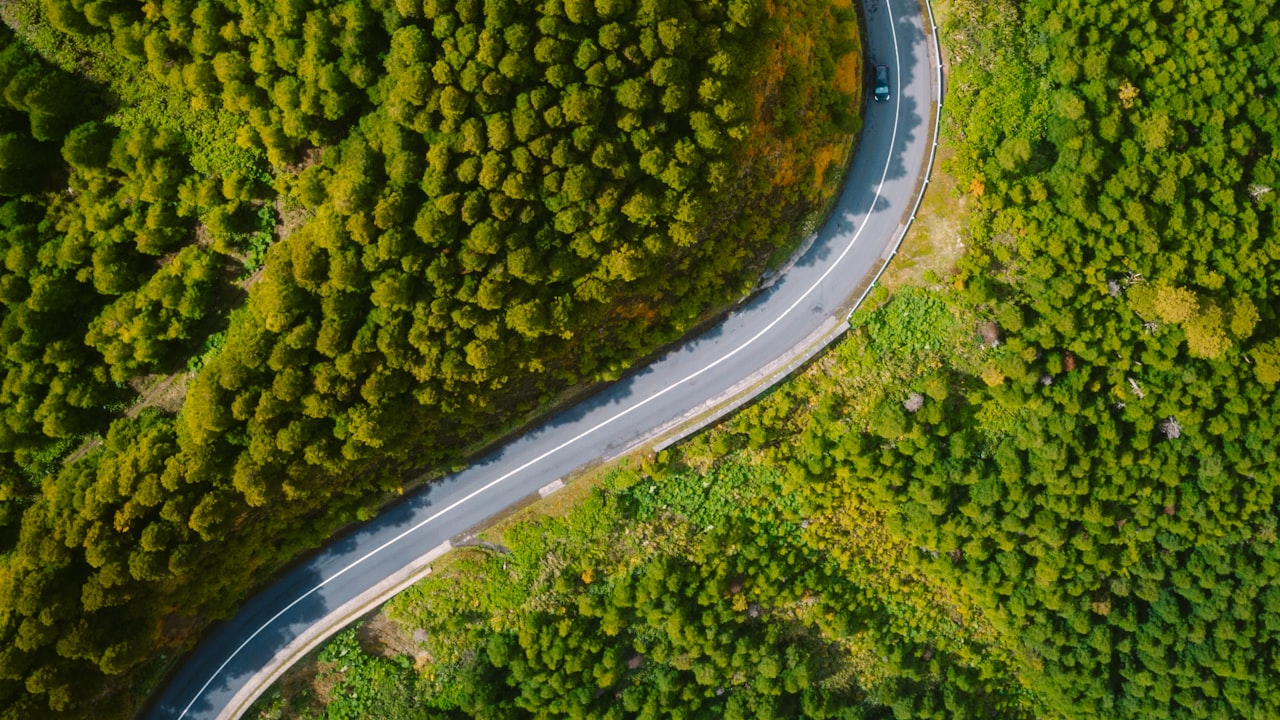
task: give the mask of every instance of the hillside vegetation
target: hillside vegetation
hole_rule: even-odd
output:
[[[856,446],[855,472],[878,485],[862,489],[890,511],[889,526],[923,549],[928,573],[970,590],[1021,660],[1023,678],[1057,713],[1071,717],[1259,717],[1280,713],[1277,674],[1280,592],[1277,535],[1277,327],[1277,185],[1280,169],[1280,22],[1273,2],[1126,3],[1097,0],[1074,3],[975,4],[967,10],[976,21],[954,49],[957,129],[967,153],[957,168],[963,186],[983,195],[961,283],[991,306],[1003,337],[1000,351],[977,377],[945,370],[941,412],[905,413],[890,400],[870,433],[827,442]]]
[[[439,472],[581,385],[609,378],[749,290],[759,273],[809,232],[837,185],[856,130],[860,55],[853,9],[824,3],[686,0],[337,2],[15,0],[0,14],[0,288],[0,715],[17,718],[126,715],[210,620],[227,614],[277,567],[395,495],[415,472]],[[140,390],[151,386],[183,398],[176,416]]]
[[[752,453],[732,454],[696,441],[654,466],[613,472],[563,517],[530,517],[514,524],[483,547],[457,549],[423,582],[395,599],[384,611],[402,629],[403,638],[346,630],[319,652],[309,693],[269,694],[249,716],[258,719],[322,717],[443,718],[851,718],[900,716],[1029,717],[1028,703],[1003,675],[988,677],[1009,658],[991,644],[991,630],[937,585],[894,564],[898,555],[909,550],[879,532],[865,533],[862,545],[831,553],[827,540],[843,536],[849,520],[836,513],[811,514],[787,497],[785,478]]]
[[[1280,155],[1280,12],[1274,2],[951,1],[944,36],[952,74],[946,131],[955,154],[949,169],[968,198],[967,252],[948,289],[907,289],[856,319],[853,333],[809,370],[728,422],[637,471],[639,484],[603,490],[592,502],[637,510],[608,515],[613,540],[562,548],[554,531],[507,533],[512,555],[476,560],[485,583],[448,597],[434,578],[395,601],[388,613],[427,634],[417,647],[423,673],[399,675],[427,687],[456,668],[451,643],[481,642],[487,653],[463,654],[463,698],[483,693],[538,717],[534,688],[555,687],[584,707],[613,695],[613,717],[644,716],[647,698],[679,688],[690,716],[735,707],[794,717],[818,714],[835,691],[848,717],[1254,718],[1280,716],[1280,473],[1277,463],[1280,238],[1276,224]],[[740,639],[754,609],[775,620],[790,643]],[[650,539],[646,512],[674,514],[671,533]],[[589,535],[600,512],[584,511],[566,522]],[[540,555],[541,574],[526,575],[530,552]],[[748,656],[756,671],[735,675],[736,661]],[[346,638],[332,652],[357,653]],[[764,484],[743,491],[742,476]],[[368,682],[358,671],[341,682]]]

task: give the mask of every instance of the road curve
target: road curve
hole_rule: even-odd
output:
[[[336,540],[244,604],[234,617],[212,629],[151,701],[146,718],[235,718],[268,684],[273,669],[283,669],[300,647],[340,628],[330,621],[349,609],[362,606],[425,563],[426,554],[556,480],[601,459],[613,457],[694,410],[708,406],[764,369],[784,362],[819,337],[831,338],[866,280],[895,250],[916,210],[932,161],[941,78],[931,19],[917,0],[863,0],[870,63],[890,66],[891,100],[867,103],[860,145],[835,208],[809,248],[776,282],[717,325],[657,360],[459,472],[404,500],[366,524]]]

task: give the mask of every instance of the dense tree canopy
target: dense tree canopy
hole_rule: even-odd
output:
[[[970,201],[969,249],[954,280],[960,291],[901,291],[882,309],[859,317],[854,333],[807,374],[677,453],[688,462],[731,455],[779,473],[774,519],[801,516],[811,524],[804,543],[839,569],[816,583],[799,574],[792,581],[815,591],[866,579],[871,597],[901,598],[904,574],[931,584],[923,593],[953,599],[956,616],[975,614],[992,651],[977,674],[1039,716],[1077,718],[1236,718],[1280,715],[1280,485],[1275,438],[1280,428],[1277,209],[1280,136],[1280,11],[1273,2],[1130,2],[1115,0],[996,2],[953,2],[950,25],[952,170]],[[528,629],[488,658],[512,673],[481,681],[504,692],[560,657],[531,612]],[[564,639],[595,632],[597,592],[593,581],[565,605]],[[651,614],[634,613],[623,590],[620,636],[646,633]],[[730,526],[759,543],[777,537],[766,525],[738,518]],[[961,674],[944,680],[941,694],[957,699],[979,685]],[[716,577],[716,558],[667,598]],[[662,562],[647,547],[631,556],[635,573]],[[940,624],[901,632],[902,638],[947,637]],[[894,704],[899,717],[921,717],[930,711]],[[418,616],[411,627],[433,627],[433,616]],[[500,634],[507,616],[497,612],[491,631]]]
[[[968,11],[1010,34],[992,63],[968,63],[955,82],[968,110],[961,126],[969,153],[958,166],[968,186],[984,193],[978,249],[969,255],[963,279],[993,301],[1006,344],[981,386],[954,399],[940,418],[911,415],[897,428],[862,437],[861,457],[892,477],[885,499],[897,505],[901,532],[939,554],[938,570],[979,591],[1026,659],[1026,672],[1063,713],[1078,717],[1255,716],[1280,712],[1275,674],[1259,670],[1276,662],[1276,475],[1276,385],[1255,355],[1268,352],[1276,327],[1276,185],[1280,131],[1280,25],[1273,2],[1136,4],[1096,2],[995,4]]]
[[[223,616],[272,570],[374,508],[416,473],[446,468],[580,385],[608,378],[749,290],[761,270],[794,247],[838,184],[840,167],[853,142],[860,61],[853,9],[800,0],[766,6],[751,2],[488,0],[116,3],[73,0],[17,0],[5,6],[0,41],[0,580],[0,706],[4,717],[60,716],[125,714],[211,619]]]

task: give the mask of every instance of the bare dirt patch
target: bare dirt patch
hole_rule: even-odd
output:
[[[421,651],[419,645],[407,629],[387,617],[380,609],[360,625],[357,631],[357,638],[360,645],[366,653],[383,657],[392,658],[399,656],[417,656]]]
[[[265,266],[258,268],[245,278],[237,283],[243,290],[247,291],[261,280],[265,267]]]
[[[208,248],[212,248],[214,244],[214,240],[207,227],[202,223],[197,223],[195,230],[195,243],[199,246]]]
[[[994,347],[999,344],[999,326],[994,322],[988,321],[978,324],[978,333],[985,347]]]
[[[181,409],[185,396],[186,386],[193,373],[185,372],[163,375],[152,374],[140,376],[130,380],[130,384],[139,395],[138,401],[126,411],[126,415],[131,418],[136,417],[144,408],[153,407],[169,414],[175,414]]]
[[[311,211],[301,207],[291,207],[286,204],[281,196],[276,199],[276,209],[279,220],[275,228],[276,242],[282,241],[302,226],[312,215]]]
[[[86,441],[78,448],[63,459],[64,465],[70,465],[86,455],[94,449],[102,444],[101,438],[93,438]]]

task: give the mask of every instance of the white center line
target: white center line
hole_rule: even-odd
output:
[[[892,32],[898,92],[894,96],[895,112],[888,154],[877,189],[866,215],[846,246],[832,263],[809,288],[776,318],[743,343],[711,363],[632,405],[480,487],[458,500],[438,511],[342,568],[301,595],[266,621],[237,647],[201,687],[179,716],[181,720],[225,668],[238,656],[240,652],[269,626],[300,603],[336,579],[367,560],[461,505],[541,461],[656,400],[680,386],[692,381],[740,353],[774,328],[801,304],[829,276],[852,249],[865,228],[881,195],[891,163],[899,122],[899,112],[901,101],[901,66],[897,36]],[[891,29],[894,23],[891,2],[886,2]]]

